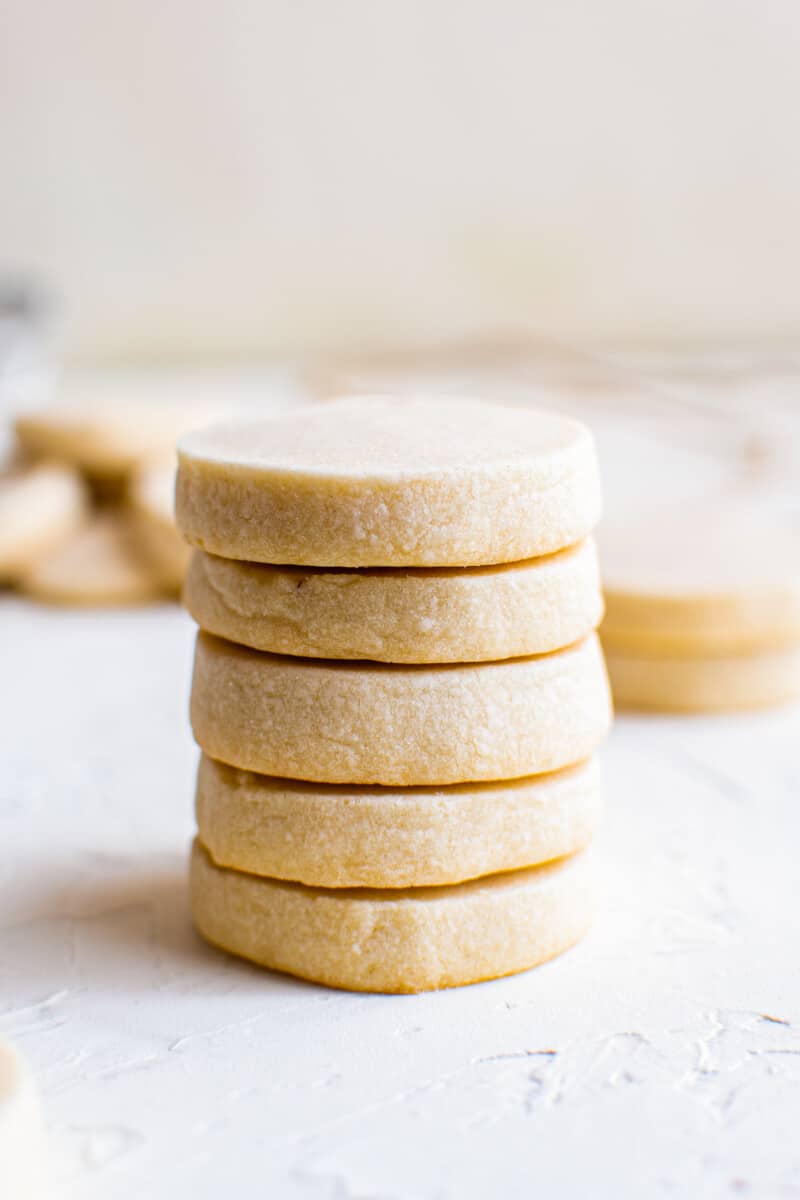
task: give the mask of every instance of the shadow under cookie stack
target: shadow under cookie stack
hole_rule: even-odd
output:
[[[361,397],[251,422],[217,426],[186,437],[179,446],[178,525],[195,550],[185,585],[185,603],[200,627],[192,686],[191,723],[202,752],[196,795],[198,830],[191,865],[192,911],[197,928],[210,942],[265,966],[337,987],[362,991],[411,992],[470,983],[525,970],[558,954],[581,938],[596,905],[589,845],[603,808],[594,753],[609,728],[611,702],[596,633],[602,606],[593,531],[600,514],[600,491],[593,441],[583,426],[558,416],[465,400]]]

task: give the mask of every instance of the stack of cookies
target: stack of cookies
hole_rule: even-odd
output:
[[[607,524],[602,531],[606,614],[601,630],[614,696],[620,706],[669,712],[726,712],[769,706],[800,698],[800,535],[782,512],[761,511],[748,497],[725,496],[697,505],[675,504],[632,514]]]
[[[587,845],[598,824],[602,798],[593,754],[610,725],[609,693],[596,629],[602,605],[592,532],[600,512],[600,490],[592,438],[582,426],[558,416],[462,400],[361,397],[252,422],[215,426],[180,442],[176,517],[194,552],[185,586],[185,602],[199,625],[191,704],[193,731],[202,751],[196,802],[199,833],[192,857],[192,907],[197,928],[210,942],[269,967],[350,990],[403,992],[463,984],[527,969],[574,944],[588,925],[595,904]]]

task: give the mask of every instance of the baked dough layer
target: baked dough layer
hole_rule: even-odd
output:
[[[403,663],[479,662],[546,653],[572,644],[594,629],[603,615],[595,544],[591,539],[548,557],[502,566],[478,568],[336,570],[244,563],[195,551],[184,585],[184,603],[202,629],[243,645],[280,654]]]
[[[263,776],[231,768],[202,756],[198,773],[196,807],[199,836],[216,864],[255,874],[327,888],[354,887],[399,888],[448,884],[546,862],[584,848],[599,827],[603,807],[599,767],[594,760],[555,773],[498,784],[453,785],[446,788],[376,788],[304,783]]]
[[[214,866],[204,848],[196,840],[191,861],[191,906],[197,930],[211,943],[267,967],[338,988],[377,992],[414,992],[461,985],[520,972],[552,958],[575,943],[589,926],[596,904],[593,865],[585,852],[555,863],[441,888],[418,888],[389,893],[371,889],[326,890],[249,875]]]
[[[38,466],[14,471],[0,477],[0,581],[13,581],[32,568],[57,545],[81,525],[88,511],[88,492],[79,475],[69,467],[56,464],[43,464]]]
[[[253,562],[325,566],[467,566],[514,562],[560,550],[587,537],[600,516],[600,486],[593,440],[583,425],[557,415],[460,399],[363,397],[332,402],[251,422],[231,422],[189,435],[180,441],[176,504],[178,524],[189,542],[215,555]]]
[[[607,732],[611,716],[607,678],[598,641],[594,634],[571,648],[545,656],[474,665],[406,666],[292,658],[250,650],[200,632],[197,642],[191,701],[191,722],[197,743],[211,757],[234,766],[273,776],[331,783],[423,785],[516,778],[558,769],[588,758]]]
[[[149,601],[160,594],[159,580],[141,559],[128,526],[122,517],[109,513],[93,518],[68,538],[62,541],[51,554],[23,576],[21,586],[26,593],[47,602],[71,605],[139,604]]]
[[[800,698],[800,643],[796,646],[727,656],[669,655],[622,651],[606,644],[606,659],[615,703],[620,707],[665,712],[730,712],[772,706]]]

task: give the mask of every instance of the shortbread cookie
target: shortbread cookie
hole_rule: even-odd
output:
[[[151,600],[160,594],[160,582],[139,556],[129,528],[122,517],[114,514],[104,514],[93,519],[63,542],[48,556],[22,578],[21,587],[29,594],[46,602],[74,605],[120,605],[141,603]]]
[[[152,460],[157,460],[174,451],[176,439],[189,430],[206,425],[211,417],[210,411],[200,406],[142,402],[136,403],[98,403],[66,404],[18,416],[15,422],[15,432],[22,450],[31,457],[52,457],[71,463],[90,474],[102,477],[123,475]]]
[[[669,712],[725,712],[760,708],[800,699],[800,642],[795,646],[732,655],[700,656],[694,653],[679,655],[675,653],[647,654],[606,646],[606,658],[615,702],[622,707]]]
[[[194,921],[201,934],[213,944],[267,967],[331,986],[355,991],[412,992],[462,985],[520,972],[552,958],[575,943],[589,926],[596,906],[594,871],[587,852],[550,864],[445,887],[384,891],[372,889],[326,890],[249,875],[214,866],[200,842],[194,842],[191,871],[191,899]]]
[[[246,563],[195,552],[185,581],[184,600],[189,611],[203,629],[244,645],[276,653],[322,658],[363,659],[401,663],[477,662],[545,653],[574,643],[596,627],[603,612],[595,547],[591,539],[553,555],[510,565],[480,568],[377,569],[355,570],[285,567]]]
[[[0,478],[0,581],[13,581],[32,568],[57,545],[81,525],[88,510],[88,493],[79,475],[69,467],[53,464],[43,464],[36,467],[11,471]]]
[[[18,1054],[10,1044],[0,1039],[0,1195],[5,1200],[33,1200],[45,1195],[44,1133],[37,1093],[30,1073]]]
[[[174,508],[175,467],[171,462],[145,468],[136,474],[131,481],[128,491],[131,513],[131,528],[143,557],[167,590],[180,591],[191,552],[175,525]]]
[[[198,775],[196,805],[199,835],[216,864],[256,874],[327,888],[350,887],[398,888],[448,884],[546,862],[583,848],[598,828],[602,810],[600,771],[594,760],[562,771],[499,784],[468,784],[439,788],[398,789],[303,783],[259,775],[229,767],[202,756]]]
[[[554,770],[586,759],[604,737],[610,722],[610,703],[603,659],[595,634],[565,651],[545,656],[478,665],[401,666],[292,658],[253,651],[202,633],[198,636],[191,701],[191,719],[196,740],[207,755],[231,765],[269,775],[331,783],[425,785],[514,778]]]
[[[584,426],[554,414],[498,406],[465,399],[364,397],[337,401],[255,421],[223,424],[181,439],[176,500],[179,527],[192,544],[222,557],[277,564],[332,566],[471,566],[518,561],[560,550],[586,537],[600,514],[600,488],[593,440]]]
[[[603,630],[607,645],[632,653],[675,651],[681,654],[730,654],[800,643],[800,534],[775,518],[761,517],[733,502],[644,512],[601,529],[602,564],[607,607]]]

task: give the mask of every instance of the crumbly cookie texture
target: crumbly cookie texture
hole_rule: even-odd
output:
[[[550,864],[447,887],[411,889],[389,892],[372,889],[323,890],[218,868],[198,841],[194,845],[191,867],[191,902],[194,921],[201,934],[215,945],[267,967],[339,988],[379,992],[415,992],[461,985],[520,972],[552,958],[574,944],[588,928],[597,903],[593,865],[587,852]]]
[[[732,654],[800,644],[800,534],[775,515],[759,514],[732,499],[694,511],[684,507],[641,512],[601,527],[600,538],[607,610],[602,631],[608,646],[623,652],[659,655],[673,651],[682,656]]]
[[[497,784],[454,785],[444,788],[390,788],[313,784],[264,776],[229,767],[202,756],[198,773],[196,807],[199,835],[215,864],[251,873],[327,888],[352,887],[399,888],[448,884],[546,862],[584,848],[598,828],[603,810],[599,766],[594,760],[554,773]]]
[[[332,783],[423,785],[516,778],[569,766],[588,758],[608,731],[611,715],[607,677],[597,637],[592,635],[570,648],[550,655],[474,665],[412,666],[326,661],[278,656],[250,650],[201,632],[197,640],[190,717],[197,742],[209,756],[235,766],[275,776]]]
[[[479,662],[546,653],[574,643],[596,627],[603,613],[595,545],[588,539],[574,547],[543,558],[502,566],[478,568],[378,568],[353,570],[291,567],[244,563],[195,551],[184,584],[184,603],[201,628],[243,645],[276,653],[310,657],[407,663]]]
[[[47,602],[71,605],[137,604],[152,600],[161,594],[160,581],[140,556],[126,521],[119,514],[106,513],[93,518],[55,548],[53,552],[23,576],[20,581],[21,588],[30,595]]]
[[[512,562],[555,552],[588,536],[600,516],[600,486],[593,440],[583,425],[557,415],[463,399],[364,397],[340,400],[250,422],[221,424],[181,439],[176,499],[178,524],[189,543],[219,556],[255,562],[325,566],[469,566]]]
[[[670,653],[647,654],[606,645],[606,659],[615,703],[621,707],[664,712],[731,712],[766,707],[800,699],[800,643],[795,646],[741,653],[734,655],[719,654],[703,657],[695,653],[684,654]]]
[[[88,492],[78,473],[69,467],[57,464],[43,464],[11,471],[0,477],[0,582],[13,582],[40,563],[59,543],[81,526],[88,512],[89,501]]]

